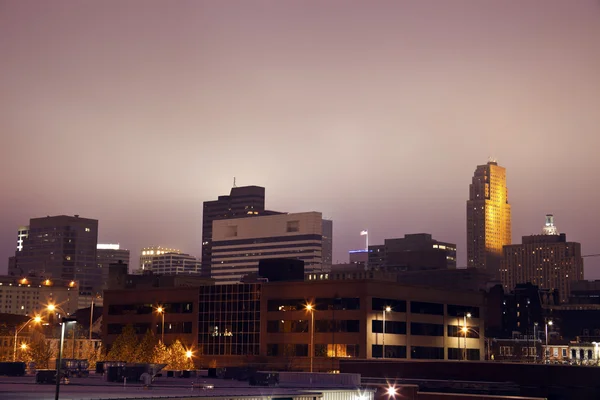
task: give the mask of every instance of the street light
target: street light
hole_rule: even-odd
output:
[[[385,358],[385,334],[386,316],[386,312],[391,312],[391,308],[390,306],[386,306],[383,310],[383,327],[382,346],[382,358]]]
[[[551,320],[547,320],[545,326],[545,340],[546,344],[544,354],[544,360],[546,361],[549,355],[548,342],[548,326],[552,326],[553,325],[553,321]]]
[[[468,334],[467,318],[471,318],[471,313],[467,312],[467,313],[463,314],[463,326],[461,330],[464,334],[464,346],[463,355],[462,359],[465,360],[467,359],[467,332]],[[457,335],[457,339],[459,342],[459,350],[460,348],[460,335]]]
[[[51,303],[46,306],[48,311],[55,313],[58,311],[66,316],[68,313],[63,309],[59,306],[56,305],[52,303]],[[76,343],[75,330],[75,326],[73,326],[73,330],[72,335],[73,333],[72,344],[72,359],[75,359],[75,351]]]
[[[389,385],[386,391],[387,392],[388,398],[395,398],[395,397],[397,394],[397,390],[394,385]]]
[[[186,353],[186,358],[191,359],[193,355],[193,352],[191,350],[187,350]]]
[[[16,353],[17,347],[18,335],[30,322],[39,323],[43,320],[40,316],[34,316],[36,317],[30,319],[19,328],[15,329],[14,343],[13,358],[13,362],[17,361],[16,360]]]
[[[162,306],[158,306],[156,309],[156,312],[162,316],[162,321],[161,338],[163,345],[164,343],[164,324],[165,310]]]
[[[595,341],[591,343],[595,346],[594,358],[596,359],[596,363],[598,364],[598,353],[600,342],[595,342]]]
[[[61,335],[59,345],[59,350],[57,363],[56,368],[57,373],[56,374],[56,381],[55,400],[59,400],[59,395],[61,375],[61,371],[62,357],[64,340],[65,326],[71,323],[76,324],[76,319],[63,318],[61,324]]]
[[[314,348],[314,308],[311,304],[307,304],[305,308],[311,315],[311,327],[310,348],[310,371],[312,374],[313,370],[313,366]]]
[[[22,343],[20,347],[22,351],[23,350],[27,350],[28,346],[26,343]]]

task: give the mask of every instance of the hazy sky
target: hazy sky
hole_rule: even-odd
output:
[[[64,214],[100,219],[100,241],[120,243],[132,251],[132,262],[136,263],[140,247],[155,244],[176,247],[200,257],[202,202],[228,193],[235,175],[238,185],[259,185],[267,187],[267,208],[291,212],[315,210],[334,220],[334,261],[347,261],[347,250],[364,246],[360,231],[368,228],[372,244],[408,233],[430,232],[438,239],[459,244],[459,265],[465,265],[466,205],[469,184],[476,166],[494,156],[507,170],[514,243],[523,235],[539,233],[546,213],[554,213],[557,226],[571,240],[582,242],[584,254],[600,253],[600,166],[600,3],[596,0],[569,0],[257,1],[121,1],[0,1],[0,271],[5,271],[8,257],[15,253],[17,228],[31,217]],[[586,278],[600,278],[600,258],[586,259]]]

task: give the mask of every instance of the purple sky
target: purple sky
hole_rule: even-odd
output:
[[[100,241],[117,242],[130,249],[135,263],[141,246],[156,244],[178,248],[200,256],[202,201],[228,193],[234,175],[239,185],[265,185],[268,208],[292,212],[315,210],[334,220],[334,261],[346,261],[348,250],[364,246],[359,231],[368,227],[372,244],[407,233],[430,232],[438,239],[459,244],[459,265],[465,265],[466,205],[469,183],[476,166],[493,156],[506,168],[513,215],[513,243],[526,234],[539,233],[546,213],[554,213],[559,230],[582,244],[584,253],[599,253],[600,199],[600,4],[597,0],[409,1],[120,1],[1,1],[0,9],[0,272],[16,247],[16,229],[33,217],[73,213],[100,220]],[[586,260],[586,278],[600,278],[600,258]]]

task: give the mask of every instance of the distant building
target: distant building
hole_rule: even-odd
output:
[[[42,313],[49,304],[59,305],[64,312],[70,314],[76,311],[81,305],[79,301],[79,290],[76,282],[67,280],[33,277],[26,277],[6,276],[0,276],[0,313],[13,314],[32,316]]]
[[[500,274],[505,290],[512,290],[517,284],[529,282],[543,289],[558,290],[561,303],[567,303],[571,290],[571,284],[584,278],[583,258],[581,256],[581,244],[576,242],[567,242],[565,234],[547,234],[526,236],[522,237],[522,244],[504,246],[504,256],[502,261]],[[543,231],[548,233],[548,226],[544,225]]]
[[[109,265],[120,261],[128,265],[130,261],[130,251],[126,249],[121,249],[119,244],[97,244],[97,251],[96,249],[98,268],[101,268],[102,274],[103,290],[107,289],[108,285]],[[101,297],[95,299],[95,305],[102,305]]]
[[[28,229],[20,230],[22,241],[22,249],[16,251],[15,256],[9,263],[9,275],[20,277],[33,275],[43,278],[56,279],[68,281],[76,281],[78,285],[80,305],[86,306],[90,304],[92,297],[102,293],[102,272],[97,265],[96,249],[98,234],[98,220],[93,219],[81,218],[77,215],[73,216],[62,215],[31,219]]]
[[[163,254],[154,256],[151,261],[151,271],[155,274],[201,274],[201,262],[196,257],[183,253],[165,253]]]
[[[202,272],[204,276],[209,277],[212,275],[212,249],[213,221],[228,219],[234,219],[259,216],[281,214],[278,212],[265,210],[265,187],[255,186],[235,187],[235,183],[229,195],[219,196],[217,200],[209,201],[204,201],[203,206],[202,235]]]
[[[140,255],[139,262],[139,269],[134,273],[142,274],[148,271],[153,271],[152,262],[155,256],[157,256],[169,253],[174,254],[181,254],[180,250],[158,246],[151,246],[149,247],[142,248]]]
[[[383,246],[369,246],[369,252],[366,256],[369,269],[391,269],[407,271],[412,271],[442,269],[456,269],[456,245],[452,243],[442,242],[433,239],[431,234],[421,233],[419,234],[408,234],[401,238],[385,239]]]
[[[508,194],[506,182],[506,169],[500,166],[495,162],[491,161],[484,165],[477,166],[469,188],[469,199],[467,203],[467,267],[485,269],[497,276],[498,275],[503,252],[503,246],[511,244],[512,237],[511,228],[511,210],[508,200]]]
[[[350,264],[360,264],[364,266],[368,266],[369,256],[369,250],[362,249],[360,250],[353,250],[349,251],[349,258]]]
[[[322,214],[318,212],[307,212],[303,213],[282,214],[249,218],[218,220],[213,221],[212,246],[212,277],[220,284],[240,282],[243,276],[258,272],[258,265],[260,260],[274,258],[292,258],[304,261],[306,272],[315,272],[323,270],[323,221]]]
[[[577,304],[584,305],[600,305],[600,280],[589,281],[585,280],[573,282],[571,284],[571,290],[568,303],[573,305]]]

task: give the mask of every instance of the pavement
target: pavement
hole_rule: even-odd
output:
[[[269,396],[283,394],[298,394],[302,390],[296,389],[257,387],[250,386],[247,382],[231,380],[204,378],[170,378],[162,377],[156,378],[151,388],[145,389],[140,382],[116,383],[104,381],[103,376],[91,374],[88,378],[72,378],[69,384],[60,386],[60,399],[65,400],[144,399],[200,399],[208,397],[227,396],[229,400],[233,397],[242,396]],[[36,384],[34,376],[14,377],[6,377],[0,376],[0,399],[13,400],[55,400],[55,385],[47,384]],[[191,388],[194,382],[213,384],[215,389]]]

